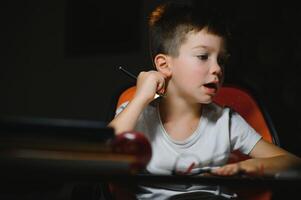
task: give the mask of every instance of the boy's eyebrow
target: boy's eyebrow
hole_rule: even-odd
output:
[[[194,47],[193,48],[193,49],[197,49],[201,48],[210,50],[214,50],[215,49],[209,46],[203,45],[198,45]]]
[[[216,49],[214,48],[209,46],[203,45],[198,45],[192,48],[193,49],[197,49],[202,48],[210,51],[214,51]],[[223,54],[225,54],[226,56],[227,53],[225,49],[221,49],[220,53]]]

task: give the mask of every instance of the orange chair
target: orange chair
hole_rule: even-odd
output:
[[[224,85],[220,90],[216,97],[214,98],[214,102],[221,106],[226,106],[231,108],[242,116],[257,132],[261,134],[263,138],[267,141],[275,144],[280,145],[278,137],[268,114],[265,110],[263,106],[260,102],[250,91],[240,87],[232,85]],[[252,188],[252,194],[247,191],[238,192],[243,199],[254,200],[266,200],[271,199],[272,193],[266,189],[262,189],[256,190],[256,193]],[[132,99],[135,93],[136,87],[132,86],[124,91],[120,96],[117,103],[117,108],[123,103]],[[229,160],[229,162],[235,162],[243,160],[250,158],[238,152],[233,152],[233,156],[229,156],[236,159],[234,160]]]

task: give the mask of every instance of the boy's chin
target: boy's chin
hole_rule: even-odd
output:
[[[207,101],[205,102],[201,102],[199,103],[207,105],[212,103],[214,101]]]
[[[204,104],[209,104],[213,102],[213,98],[209,98],[211,99],[204,99],[200,101],[199,102],[199,103]]]

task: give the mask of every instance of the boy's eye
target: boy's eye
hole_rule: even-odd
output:
[[[204,54],[196,56],[198,57],[198,59],[205,61],[203,60],[208,60],[209,56],[208,54]]]

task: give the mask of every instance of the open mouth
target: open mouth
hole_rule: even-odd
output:
[[[204,86],[210,89],[214,89],[217,90],[218,88],[218,84],[216,83],[212,83],[214,82],[210,83],[204,84]]]

